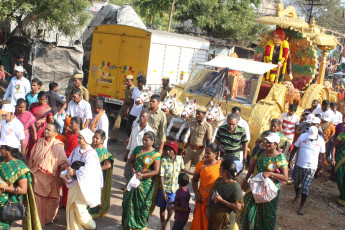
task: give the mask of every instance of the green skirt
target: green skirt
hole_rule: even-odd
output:
[[[244,208],[240,216],[241,220],[242,228],[248,230],[274,230],[276,221],[276,213],[280,194],[280,190],[278,190],[278,194],[276,198],[269,202],[263,203],[256,203],[251,191],[247,193],[244,198]]]
[[[154,180],[151,178],[145,181],[141,181],[140,185],[136,188],[132,188],[129,192],[126,188],[123,197],[122,208],[123,206],[122,219],[122,229],[126,230],[133,229],[145,229],[147,226],[154,193],[155,188],[154,184]]]
[[[335,177],[340,194],[339,196],[338,203],[343,206],[345,206],[345,162],[343,162],[344,160],[343,161],[339,160],[336,165],[335,168]]]

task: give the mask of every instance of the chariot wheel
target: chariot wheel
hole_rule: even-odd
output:
[[[251,150],[253,150],[255,146],[255,142],[259,137],[262,131],[268,130],[270,126],[270,121],[275,118],[280,118],[282,113],[284,111],[282,107],[278,102],[274,102],[270,103],[263,101],[259,101],[254,107],[251,113],[249,121],[249,125],[251,134],[251,140],[248,146]]]
[[[321,103],[322,101],[330,98],[330,94],[328,89],[324,86],[319,84],[314,84],[309,86],[306,92],[303,96],[301,102],[301,107],[307,109],[305,108],[310,108],[314,99],[316,99]]]

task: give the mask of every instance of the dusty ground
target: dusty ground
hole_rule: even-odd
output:
[[[336,203],[338,196],[338,190],[335,182],[330,181],[327,176],[321,176],[313,183],[310,195],[305,206],[305,215],[301,216],[297,214],[298,204],[292,205],[291,201],[294,197],[294,190],[293,185],[285,185],[282,189],[278,209],[277,225],[276,229],[316,230],[317,229],[345,229],[345,208],[340,206]],[[111,207],[107,216],[101,219],[96,220],[99,230],[121,229],[122,199],[122,192],[121,187],[125,186],[125,181],[123,177],[124,164],[123,159],[124,149],[123,141],[126,137],[123,131],[118,143],[109,146],[109,151],[115,154],[113,181],[111,200]],[[61,230],[66,229],[65,210],[61,209],[59,212],[56,223],[43,228],[46,230]],[[148,229],[159,229],[160,222],[159,221],[158,208],[156,208],[153,215],[149,221]],[[190,215],[189,222],[185,228],[188,229],[192,220],[192,212]],[[193,212],[195,202],[191,201],[190,204]],[[21,229],[20,225],[16,225],[11,229]],[[191,185],[188,186],[194,198],[194,193],[192,193]]]

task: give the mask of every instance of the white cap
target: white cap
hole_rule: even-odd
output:
[[[312,124],[320,124],[321,122],[320,118],[316,117],[314,117],[311,121]]]
[[[93,134],[91,130],[87,128],[88,129],[84,129],[79,132],[79,136],[80,135],[83,137],[87,144],[91,145],[92,143],[92,139],[94,134]]]
[[[332,115],[330,111],[328,110],[322,114],[322,120],[324,120],[328,122],[331,121],[333,116]]]
[[[315,117],[315,115],[313,114],[309,114],[307,117],[306,122],[311,123]]]
[[[0,114],[12,113],[10,112],[14,113],[15,111],[15,107],[13,105],[9,104],[4,104],[1,109],[0,112]]]
[[[280,142],[280,136],[276,133],[271,133],[266,137],[264,138],[268,140],[266,141],[272,142],[270,143],[275,143],[279,144]]]
[[[15,71],[20,72],[24,72],[24,70],[23,66],[16,66]]]
[[[19,148],[20,143],[18,141],[16,138],[8,138],[8,137],[6,138],[5,136],[4,140],[0,140],[0,146],[8,146],[14,148]]]
[[[318,130],[315,126],[311,126],[311,128],[310,126],[308,130],[309,138],[312,139],[316,139],[318,135]]]

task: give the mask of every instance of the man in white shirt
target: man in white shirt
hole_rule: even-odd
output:
[[[134,101],[134,103],[131,109],[127,119],[126,130],[128,137],[130,136],[133,123],[136,119],[140,113],[142,109],[144,103],[138,104],[135,103],[136,100],[141,94],[144,89],[144,87],[146,84],[146,78],[143,76],[139,76],[137,79],[137,83],[138,87],[134,88],[133,91],[132,98]]]
[[[142,110],[139,117],[139,122],[134,124],[133,125],[132,131],[130,137],[125,142],[125,143],[128,141],[126,153],[124,159],[126,163],[124,175],[128,180],[128,178],[130,174],[130,170],[128,164],[128,160],[131,156],[132,152],[133,151],[135,147],[143,145],[142,141],[143,137],[146,132],[151,131],[153,132],[153,130],[148,123],[150,115],[149,111],[145,110]]]
[[[96,99],[94,102],[93,111],[95,115],[90,124],[90,129],[93,133],[94,132],[98,130],[102,130],[105,132],[106,138],[104,141],[103,145],[107,148],[108,137],[109,131],[109,121],[104,109],[103,108],[103,101],[99,99]]]
[[[294,144],[294,148],[291,154],[289,161],[289,168],[291,168],[291,161],[298,150],[299,150],[295,168],[295,180],[294,182],[296,195],[294,201],[294,203],[298,201],[300,190],[302,195],[301,199],[301,203],[299,209],[299,214],[304,215],[303,207],[307,199],[311,185],[313,181],[314,176],[319,165],[321,169],[319,173],[323,170],[324,154],[326,149],[324,139],[318,134],[318,130],[315,126],[311,126],[308,130],[308,133],[302,134]],[[322,154],[319,161],[319,156],[320,152]]]
[[[0,112],[2,115],[2,120],[0,124],[1,134],[0,140],[5,141],[9,140],[16,145],[23,155],[25,155],[26,146],[24,128],[23,124],[16,118],[14,114],[15,110],[14,106],[10,104],[4,104],[1,109]]]
[[[77,116],[81,118],[83,122],[83,127],[85,128],[89,127],[90,122],[92,118],[92,113],[90,104],[82,98],[80,89],[73,89],[71,93],[71,97],[72,99],[68,104],[68,108],[66,112],[66,118],[70,117],[74,117]]]
[[[22,66],[17,66],[15,70],[15,72],[16,76],[12,78],[10,82],[6,92],[4,96],[3,101],[7,100],[10,96],[10,104],[16,107],[16,103],[19,98],[21,98],[25,99],[26,95],[30,92],[31,88],[31,86],[29,80],[24,77],[23,78],[23,74],[24,70]]]
[[[242,118],[241,117],[241,108],[236,106],[232,108],[232,114],[234,114],[238,116],[239,117],[239,121],[238,121],[237,125],[245,129],[245,131],[248,142],[248,144],[251,139],[250,132],[250,131],[248,123]],[[240,156],[240,160],[242,163],[243,159],[243,151],[241,151]],[[226,121],[225,119],[224,124],[227,124],[227,120]]]
[[[321,107],[316,107],[318,108],[314,109],[312,113],[315,114],[313,115],[320,114],[323,118],[324,113],[328,111],[329,111],[331,115],[332,115],[331,120],[333,120],[334,113],[330,108],[330,104],[329,100],[323,100],[322,103]]]
[[[336,127],[339,123],[343,123],[343,116],[337,109],[337,103],[335,102],[331,102],[330,105],[330,107],[334,114],[333,120],[332,121]]]

